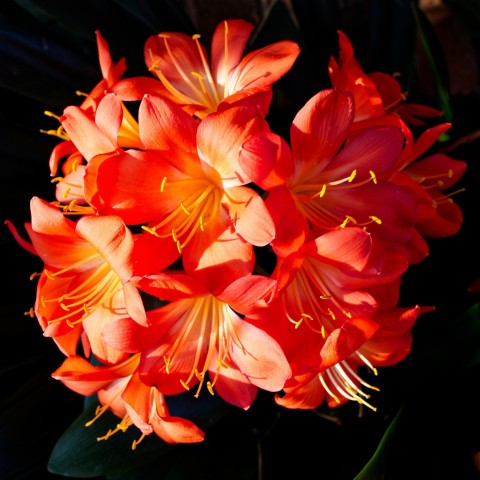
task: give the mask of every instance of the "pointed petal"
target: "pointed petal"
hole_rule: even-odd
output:
[[[229,210],[229,214],[238,233],[248,242],[255,246],[264,246],[270,243],[275,236],[275,228],[271,217],[262,199],[258,193],[247,187],[234,187],[227,190],[225,197],[229,203],[225,202]]]
[[[314,162],[320,169],[324,163],[328,163],[341,147],[345,140],[353,121],[354,109],[354,100],[350,93],[331,90],[323,90],[310,99],[297,114],[293,122],[290,132],[292,149],[296,160],[302,162]]]
[[[275,340],[262,330],[247,322],[238,317],[233,319],[238,340],[232,339],[230,350],[231,358],[238,368],[249,380],[254,385],[267,391],[276,392],[282,389],[286,381],[291,375],[291,370],[287,360],[280,346]]]
[[[268,124],[258,112],[247,107],[233,107],[221,112],[212,113],[199,124],[197,141],[199,156],[206,164],[214,168],[220,174],[224,189],[249,183],[250,179],[242,169],[239,160],[240,147],[251,135],[268,130]]]
[[[342,327],[335,330],[328,336],[321,350],[320,355],[321,359],[320,366],[322,370],[326,369],[347,358],[362,346],[377,330],[380,326],[375,322],[366,318],[355,318],[345,322]]]

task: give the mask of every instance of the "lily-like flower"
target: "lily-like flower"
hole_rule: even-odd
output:
[[[400,125],[405,124],[417,126],[425,125],[423,118],[432,118],[442,116],[443,112],[426,105],[408,103],[406,93],[402,92],[401,86],[394,76],[379,72],[366,73],[354,55],[354,51],[351,42],[344,32],[338,30],[339,44],[339,51],[338,60],[333,57],[330,58],[328,69],[332,87],[338,90],[347,90],[353,93],[355,100],[355,129],[373,125]]]
[[[146,262],[152,267],[164,268],[177,258],[160,257],[154,263],[149,264],[154,257],[152,252],[157,252],[157,245],[146,242],[141,236],[141,251],[135,248],[135,238],[119,217],[109,216],[85,216],[74,222],[68,219],[54,206],[35,196],[31,201],[32,222],[25,225],[32,243],[23,240],[12,225],[8,224],[19,243],[30,252],[39,256],[45,264],[38,283],[34,312],[45,334],[53,338],[66,355],[75,355],[79,337],[84,333],[83,339],[96,356],[105,363],[115,363],[125,358],[125,353],[112,348],[103,341],[102,330],[106,324],[116,318],[128,316],[141,324],[146,325],[145,309],[137,288],[128,281],[136,271],[136,262],[140,272],[144,272]]]
[[[87,423],[87,427],[99,418],[108,409],[121,419],[118,425],[96,440],[106,440],[118,431],[126,431],[133,424],[142,432],[140,438],[132,443],[132,449],[135,449],[145,436],[154,433],[168,443],[196,443],[204,440],[204,432],[189,420],[179,417],[170,415],[164,395],[156,388],[147,386],[140,381],[137,371],[141,355],[137,354],[130,357],[120,363],[109,366],[94,366],[82,357],[78,356],[68,357],[58,369],[52,373],[52,377],[60,381],[72,390],[82,395],[89,396],[97,393],[101,406],[97,408],[95,418]]]
[[[354,401],[375,411],[376,409],[369,400],[371,393],[380,390],[371,382],[365,380],[365,368],[370,375],[378,376],[377,367],[388,367],[401,362],[410,352],[412,344],[412,334],[411,330],[419,315],[432,311],[432,307],[416,307],[404,308],[395,307],[379,314],[370,319],[358,319],[347,322],[332,333],[319,352],[317,366],[309,368],[307,364],[302,363],[294,375],[286,383],[283,395],[276,395],[275,402],[287,408],[306,409],[318,408],[324,401],[331,409],[350,401]]]
[[[229,269],[224,269],[223,279],[219,280],[220,272],[213,276],[207,271],[169,271],[131,279],[140,289],[169,303],[161,307],[147,312],[149,327],[145,328],[128,319],[120,319],[110,324],[104,331],[105,341],[116,348],[133,353],[141,352],[142,357],[139,368],[140,379],[148,385],[156,385],[165,395],[177,394],[196,387],[196,397],[205,386],[212,395],[216,392],[227,402],[245,409],[249,408],[256,396],[258,388],[273,392],[280,391],[291,374],[290,367],[280,346],[273,338],[262,330],[261,323],[256,324],[246,321],[243,317],[265,308],[276,286],[275,281],[259,275],[233,276]]]
[[[238,161],[240,145],[252,135],[269,129],[266,121],[253,109],[246,107],[232,107],[224,111],[211,114],[199,124],[176,104],[159,97],[145,96],[139,108],[140,136],[146,150],[130,150],[109,155],[98,155],[90,160],[85,175],[85,197],[100,215],[120,215],[128,225],[142,225],[146,231],[165,242],[175,245],[183,256],[184,262],[203,267],[231,263],[233,269],[236,263],[244,261],[249,265],[253,258],[253,246],[265,246],[275,237],[274,225],[261,197],[256,191],[246,185],[252,180],[242,169]],[[78,117],[79,122],[70,128],[84,132],[83,118]]]
[[[121,58],[116,64],[113,62],[108,44],[100,32],[96,31],[97,48],[102,79],[87,95],[78,108],[85,114],[95,119],[96,124],[101,128],[110,133],[110,137],[121,147],[141,148],[141,143],[138,132],[138,123],[125,105],[126,101],[138,101],[147,93],[157,93],[162,91],[162,85],[159,81],[147,76],[143,77],[121,78],[126,70],[125,58]],[[62,122],[62,118],[57,116],[50,112],[46,112],[47,115],[57,118],[62,125],[57,129],[43,132],[59,137],[62,141],[52,149],[49,162],[52,181],[57,183],[57,199],[60,203],[69,204],[73,201],[80,205],[85,203],[82,189],[85,158],[79,150],[76,139],[72,139]],[[113,99],[108,102],[102,102],[106,96],[118,98],[117,104],[112,104]],[[113,109],[118,120],[112,122],[110,109]],[[58,173],[61,162],[61,174]]]
[[[245,104],[258,107],[265,116],[271,100],[271,86],[290,69],[300,52],[299,46],[293,41],[280,41],[251,52],[243,56],[246,46],[254,27],[251,23],[241,20],[226,20],[217,26],[212,39],[210,61],[198,34],[191,37],[181,33],[165,32],[152,36],[147,40],[144,53],[146,65],[152,73],[156,74],[165,87],[165,96],[182,106],[190,113],[202,119],[208,114],[216,111],[221,103],[231,105]]]
[[[385,240],[402,243],[409,241],[418,215],[417,208],[408,191],[389,181],[402,151],[404,137],[400,128],[388,126],[366,128],[350,139],[349,135],[354,117],[354,100],[351,93],[345,91],[323,90],[310,99],[295,117],[290,130],[291,147],[281,138],[269,132],[254,136],[243,145],[239,163],[257,185],[268,191],[266,203],[276,226],[276,236],[272,243],[276,253],[283,256],[295,251],[303,244],[310,228],[325,231],[352,226],[363,227],[376,236]]]

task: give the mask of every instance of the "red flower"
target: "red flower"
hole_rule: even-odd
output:
[[[225,401],[243,408],[248,408],[254,400],[258,388],[275,392],[280,390],[291,372],[287,361],[278,343],[258,326],[248,322],[241,316],[251,314],[266,305],[276,285],[275,281],[259,275],[232,276],[225,268],[222,280],[217,278],[221,271],[214,277],[195,272],[166,272],[133,279],[139,288],[170,303],[148,312],[149,328],[143,328],[128,319],[121,319],[110,324],[104,332],[106,341],[117,348],[131,352],[143,352],[139,369],[140,379],[149,385],[155,385],[166,395],[176,394],[195,387],[197,397],[204,384],[212,394],[216,391]]]
[[[154,433],[168,443],[195,443],[204,440],[204,434],[195,424],[184,418],[170,416],[164,395],[155,387],[148,387],[140,381],[137,370],[140,359],[138,355],[134,355],[121,363],[107,367],[103,366],[93,366],[83,358],[76,356],[67,358],[60,367],[51,376],[60,381],[77,393],[88,396],[96,393],[102,406],[97,409],[95,418],[86,424],[89,426],[107,410],[111,410],[116,416],[122,419],[115,429],[108,431],[105,436],[97,439],[104,441],[118,431],[125,431],[132,425],[138,427],[142,433],[140,439],[133,442],[132,449],[136,447],[145,436]]]
[[[363,227],[380,238],[395,242],[407,242],[411,238],[414,224],[418,214],[415,203],[407,191],[389,181],[402,150],[404,138],[399,128],[389,126],[366,128],[352,139],[348,138],[354,115],[354,102],[350,93],[325,90],[314,96],[297,114],[290,129],[291,147],[282,139],[269,132],[257,135],[243,145],[241,156],[241,165],[258,185],[269,191],[266,204],[274,220],[277,234],[271,245],[282,256],[294,251],[303,243],[307,231],[311,228],[323,231],[353,226]]]
[[[139,113],[141,138],[146,151],[132,150],[93,158],[86,169],[85,184],[86,198],[100,215],[120,215],[127,224],[146,224],[145,230],[165,242],[176,245],[185,262],[203,266],[242,261],[251,262],[253,253],[251,245],[267,245],[275,235],[273,223],[259,194],[245,185],[250,182],[250,178],[242,169],[238,161],[238,154],[241,144],[250,136],[268,129],[266,122],[256,111],[246,107],[235,107],[210,115],[199,124],[176,105],[162,98],[146,96],[141,104]],[[78,118],[79,124],[71,126],[83,132],[83,119]]]
[[[298,45],[291,41],[280,41],[251,52],[242,57],[246,45],[254,26],[243,20],[229,20],[218,24],[213,36],[211,51],[211,64],[198,34],[191,37],[181,33],[165,32],[150,37],[145,44],[145,60],[149,70],[156,74],[165,87],[165,95],[199,118],[203,118],[208,114],[217,110],[220,104],[225,103],[231,105],[247,104],[258,108],[265,116],[271,100],[271,85],[289,70],[300,52]]]
[[[128,280],[137,271],[143,272],[147,262],[152,267],[164,268],[172,262],[167,253],[152,264],[153,252],[157,252],[157,246],[141,240],[141,252],[135,249],[135,238],[118,216],[84,216],[75,223],[65,218],[57,208],[34,196],[31,202],[32,223],[25,226],[32,242],[32,245],[20,238],[12,225],[8,223],[19,243],[31,252],[39,256],[44,263],[44,268],[38,283],[35,307],[35,313],[46,335],[52,337],[64,353],[70,355],[75,354],[79,337],[84,332],[85,347],[91,348],[94,354],[105,363],[114,363],[125,358],[126,354],[110,347],[103,341],[102,330],[106,324],[116,318],[130,317],[141,324],[146,322],[145,310],[139,292]]]

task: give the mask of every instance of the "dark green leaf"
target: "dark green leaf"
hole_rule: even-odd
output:
[[[134,426],[130,427],[126,432],[118,432],[105,441],[97,441],[97,438],[103,437],[110,429],[114,430],[120,419],[107,411],[88,427],[84,425],[94,418],[96,405],[92,404],[87,408],[67,430],[58,441],[50,457],[48,466],[50,471],[58,474],[85,478],[103,475],[118,475],[128,471],[132,468],[139,468],[149,463],[153,460],[181,446],[175,446],[166,443],[153,434],[146,437],[133,452],[132,445],[134,440],[138,440],[141,435],[140,431]],[[200,395],[198,399],[194,398],[189,391],[184,394],[167,398],[171,415],[185,417],[193,421],[201,428],[206,430],[226,414],[229,408],[221,399],[215,396]]]

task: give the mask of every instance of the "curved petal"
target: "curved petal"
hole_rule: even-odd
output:
[[[287,142],[281,137],[271,132],[265,132],[253,136],[242,145],[239,160],[241,166],[251,180],[263,189],[269,191],[276,187],[283,185],[288,177],[293,173],[293,160],[291,151]]]
[[[355,318],[345,322],[342,327],[333,331],[327,338],[324,345],[321,350],[320,355],[321,360],[319,367],[322,371],[347,358],[357,350],[378,330],[379,326],[377,323],[367,318]]]
[[[201,122],[198,128],[197,142],[199,157],[208,165],[216,170],[220,175],[224,189],[249,183],[250,179],[242,169],[239,160],[240,147],[251,135],[268,130],[268,124],[257,111],[247,107],[233,107],[221,112],[212,113]]]
[[[146,95],[142,101],[139,108],[139,113],[140,139],[147,149],[163,150],[168,151],[176,151],[180,149],[186,152],[196,153],[196,141],[197,123],[192,117],[172,102],[167,99],[150,95]]]
[[[291,375],[291,369],[285,356],[280,346],[275,340],[262,330],[247,322],[238,317],[232,319],[237,337],[232,339],[230,346],[230,355],[232,360],[238,368],[249,380],[254,385],[267,391],[276,392],[282,389],[286,381]]]
[[[216,378],[215,385],[215,391],[222,399],[231,404],[246,410],[251,406],[255,399],[258,391],[257,387],[250,382],[248,378],[235,368],[221,368],[217,376],[218,365],[215,363],[209,373],[211,378]]]
[[[227,206],[230,217],[237,232],[248,242],[255,246],[264,246],[270,243],[275,236],[275,227],[272,219],[262,199],[258,193],[247,187],[239,187],[229,188],[225,193],[224,202]]]
[[[232,19],[219,23],[214,32],[211,45],[211,55],[212,71],[213,77],[220,88],[228,85],[228,78],[232,71],[239,63],[242,57],[243,53],[254,27],[251,23],[241,19]],[[224,93],[223,97],[228,96]]]
[[[289,40],[279,41],[253,51],[244,56],[232,74],[229,80],[228,89],[229,94],[242,89],[256,87],[270,86],[289,71],[300,53],[300,49],[297,43]]]
[[[65,110],[60,120],[68,135],[75,145],[85,158],[88,161],[96,155],[115,151],[118,145],[110,139],[95,123],[93,118],[87,112],[76,106],[68,106]]]
[[[323,90],[310,99],[295,116],[290,131],[291,144],[295,160],[301,162],[315,162],[315,166],[319,170],[323,169],[344,143],[353,121],[354,109],[354,102],[353,97],[350,93],[331,90]]]

